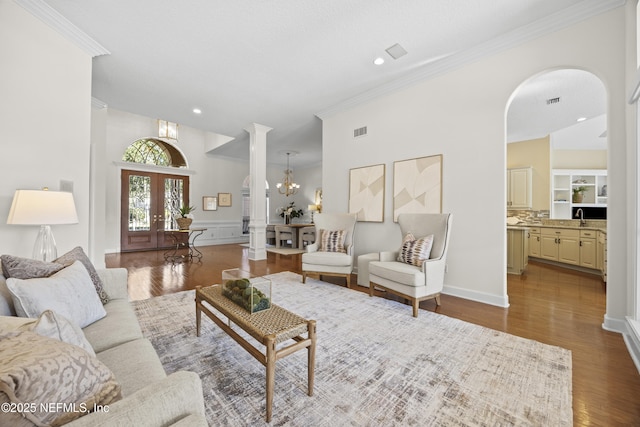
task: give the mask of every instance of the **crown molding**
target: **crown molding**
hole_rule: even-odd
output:
[[[521,27],[469,49],[456,52],[441,59],[430,63],[404,76],[347,99],[315,114],[321,119],[325,119],[333,115],[410,86],[461,67],[475,61],[519,45],[542,36],[565,28],[592,17],[622,6],[626,3],[626,0],[586,0],[527,25]]]
[[[92,57],[111,54],[108,50],[94,40],[54,9],[42,0],[14,0],[14,2],[39,19],[73,43]]]

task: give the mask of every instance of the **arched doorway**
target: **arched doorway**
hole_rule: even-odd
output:
[[[179,149],[164,141],[153,138],[144,138],[133,142],[124,152],[122,159],[132,165],[132,169],[121,169],[121,251],[150,250],[170,247],[176,243],[175,235],[170,236],[168,231],[177,229],[176,218],[181,216],[180,209],[189,206],[189,176],[174,173],[173,168],[177,172],[188,164]],[[135,164],[153,165],[161,167],[162,172],[139,170]]]
[[[513,93],[506,109],[507,149],[507,168],[532,167],[533,191],[531,206],[521,210],[507,208],[507,216],[520,218],[528,222],[564,224],[569,227],[576,225],[576,212],[596,224],[596,218],[606,218],[608,206],[607,199],[608,144],[607,137],[607,93],[603,82],[595,74],[579,69],[560,69],[543,72],[523,82]],[[573,267],[587,271],[598,272],[595,265],[589,266],[587,250],[583,250],[591,241],[583,242],[581,237],[574,242],[578,258]],[[532,259],[548,260],[553,257],[541,253],[539,239],[532,247],[539,251]],[[573,192],[582,188],[590,196],[580,203],[573,197]],[[547,242],[542,237],[543,243],[559,244],[552,239]],[[592,249],[606,252],[606,246]],[[599,222],[598,226],[606,226],[606,222]]]

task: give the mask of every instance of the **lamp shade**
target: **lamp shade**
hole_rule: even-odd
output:
[[[72,193],[68,192],[41,190],[16,190],[9,213],[7,220],[7,224],[25,225],[45,225],[68,224],[74,224],[78,223],[78,218]]]

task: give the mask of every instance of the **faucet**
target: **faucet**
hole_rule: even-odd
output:
[[[582,227],[586,226],[586,222],[584,219],[583,214],[583,210],[582,208],[578,208],[576,211],[575,216],[580,218],[580,227]]]

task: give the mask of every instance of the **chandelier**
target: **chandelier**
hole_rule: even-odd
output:
[[[301,185],[295,183],[293,176],[293,173],[289,166],[289,158],[291,153],[287,153],[287,169],[283,172],[285,172],[282,182],[276,184],[276,186],[280,194],[284,194],[286,196],[292,195],[296,194]]]

